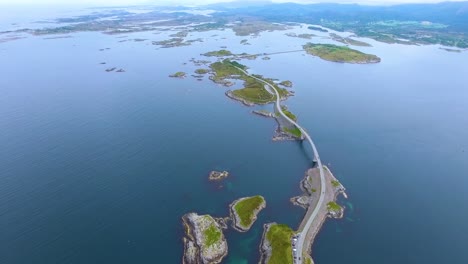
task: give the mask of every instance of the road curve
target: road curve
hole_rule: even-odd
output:
[[[306,236],[311,226],[313,221],[316,217],[322,205],[323,207],[324,196],[326,189],[325,179],[324,172],[321,160],[319,154],[315,145],[308,133],[299,125],[293,120],[288,117],[282,110],[280,104],[280,96],[277,90],[269,83],[248,73],[244,70],[234,65],[232,66],[236,68],[248,76],[257,80],[263,83],[276,94],[276,107],[279,113],[286,119],[298,128],[305,137],[310,144],[312,148],[314,156],[316,160],[319,170],[321,182],[321,191],[318,203],[311,215],[307,221],[305,225],[303,230],[299,230],[300,234],[297,241],[297,252],[299,252],[298,257],[297,264],[302,264],[303,256],[303,248],[305,241]]]

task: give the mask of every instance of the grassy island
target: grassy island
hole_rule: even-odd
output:
[[[292,82],[288,80],[284,81],[283,81],[279,83],[281,85],[287,87],[292,87]]]
[[[205,74],[209,72],[211,70],[207,69],[196,69],[195,72],[197,74]]]
[[[271,255],[267,263],[268,264],[293,264],[292,248],[291,239],[295,232],[288,226],[283,224],[272,224],[269,228],[266,234],[266,238],[271,246]]]
[[[246,76],[245,79],[244,88],[232,91],[232,93],[236,96],[246,100],[250,102],[257,103],[267,103],[275,101],[275,96],[271,94],[264,88],[264,84],[253,78]]]
[[[159,41],[153,41],[152,44],[155,45],[159,45],[163,48],[168,48],[184,46],[189,46],[190,44],[190,42],[184,42],[184,39],[182,38],[171,38],[171,39]]]
[[[210,66],[214,74],[209,78],[217,83],[225,84],[229,82],[228,79],[239,79],[244,81],[244,88],[231,91],[229,91],[229,96],[234,99],[246,102],[250,104],[263,104],[273,102],[276,100],[276,96],[265,89],[265,84],[262,82],[254,78],[247,75],[238,69],[247,70],[247,67],[235,61],[225,59],[225,60],[212,63]],[[271,84],[277,90],[281,97],[287,97],[290,93],[285,89],[281,89],[271,80],[259,75],[255,75],[255,77]]]
[[[329,44],[315,44],[309,43],[303,46],[304,50],[309,54],[320,57],[322,59],[334,62],[351,63],[365,64],[366,63],[376,63],[380,62],[380,58],[375,55],[369,54],[364,53],[350,48],[345,46],[340,46]]]
[[[171,75],[170,76],[170,77],[175,78],[183,78],[187,75],[186,74],[185,72],[177,72]]]
[[[266,201],[262,196],[256,195],[258,196],[247,197],[239,199],[235,201],[231,204],[231,210],[234,228],[239,231],[243,232],[248,231],[253,224],[257,218],[257,214],[266,206]]]
[[[235,55],[228,50],[222,49],[223,50],[213,51],[202,54],[203,56],[214,57],[222,57]]]

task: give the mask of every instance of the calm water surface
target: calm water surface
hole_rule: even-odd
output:
[[[225,45],[234,52],[252,53],[299,49],[306,40],[284,36],[284,32],[270,32],[249,40],[251,46],[239,45],[241,38],[227,30],[192,34],[188,39],[202,37],[206,41],[187,47],[160,49],[149,41],[166,39],[171,32],[130,34],[125,38],[94,33],[73,34],[72,38],[47,40],[42,37],[33,37],[0,44],[0,234],[0,263],[179,263],[182,255],[182,229],[180,216],[191,211],[225,217],[230,201],[243,196],[261,194],[267,199],[267,206],[251,230],[244,234],[226,231],[230,252],[225,264],[256,263],[263,223],[274,221],[297,228],[304,211],[289,204],[289,198],[299,193],[299,182],[310,163],[310,151],[307,145],[296,142],[271,142],[275,121],[251,115],[250,109],[225,97],[225,89],[206,79],[200,82],[192,78],[172,79],[166,76],[180,70],[190,73],[197,69],[187,60]],[[293,82],[296,95],[286,102],[317,143],[322,159],[347,188],[350,199],[341,201],[347,208],[344,220],[328,220],[312,249],[317,263],[468,263],[468,256],[463,249],[468,245],[468,199],[465,192],[468,181],[468,106],[468,53],[450,53],[433,46],[411,46],[389,45],[368,40],[374,47],[359,49],[381,56],[382,63],[375,65],[351,65],[332,63],[298,53],[276,55],[269,61],[243,61],[255,73]],[[221,184],[207,181],[209,170],[230,170],[232,176]],[[110,67],[124,68],[126,73],[104,72]],[[133,38],[148,38],[143,42],[134,42]],[[316,42],[331,42],[317,37]]]

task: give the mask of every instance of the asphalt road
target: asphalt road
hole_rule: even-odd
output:
[[[319,169],[321,185],[321,191],[318,203],[317,204],[309,218],[308,218],[303,230],[299,230],[300,234],[297,239],[296,248],[298,253],[298,260],[294,263],[302,264],[304,252],[304,245],[307,234],[314,220],[317,216],[320,209],[324,201],[324,197],[326,190],[325,178],[322,163],[319,154],[315,145],[308,133],[299,125],[294,121],[287,116],[285,114],[282,110],[280,104],[280,96],[277,90],[269,83],[263,80],[249,74],[241,68],[235,67],[245,74],[265,84],[265,87],[269,87],[270,93],[273,91],[276,95],[276,101],[275,105],[279,113],[287,120],[297,127],[306,138],[312,147],[313,153]]]

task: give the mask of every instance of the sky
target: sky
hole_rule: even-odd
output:
[[[229,2],[233,0],[171,0],[100,0],[0,0],[0,5],[82,5],[105,6],[128,5],[150,4],[173,5],[175,4],[180,5],[199,5],[223,2]],[[386,5],[390,4],[413,3],[431,3],[442,2],[442,0],[273,0],[273,2],[285,2],[308,3],[326,2],[339,3],[349,3],[374,4],[379,4]],[[468,1],[466,0],[450,0],[453,1]],[[250,2],[253,0],[246,0]]]

